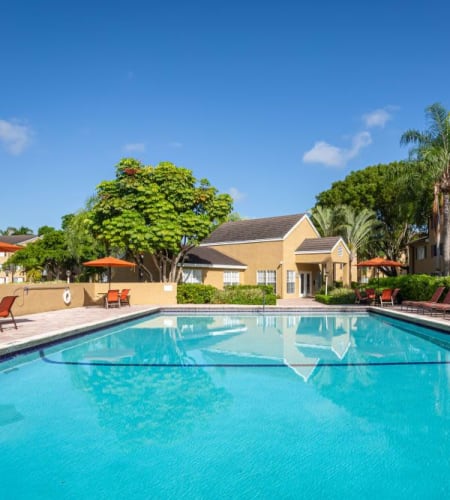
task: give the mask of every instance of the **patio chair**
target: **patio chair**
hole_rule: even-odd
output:
[[[117,289],[109,289],[105,297],[105,306],[106,308],[115,307],[120,307],[120,297],[119,290]]]
[[[443,301],[435,303],[431,302],[430,303],[424,302],[422,305],[423,312],[429,312],[432,316],[435,311],[438,312],[442,312],[444,316],[445,314],[449,309],[450,311],[450,289],[449,289],[444,297]]]
[[[17,329],[17,325],[13,314],[11,309],[15,301],[18,296],[4,296],[0,302],[0,318],[7,318],[9,315],[14,325],[14,328]],[[3,331],[2,325],[0,322],[0,331]]]
[[[376,300],[376,294],[375,289],[369,288],[367,289],[366,290],[366,294],[369,299],[370,302],[372,302]]]
[[[416,309],[417,313],[421,308],[423,311],[423,304],[437,304],[445,289],[445,286],[439,286],[435,291],[429,301],[418,301],[406,300],[401,303],[401,310],[404,306],[408,311],[408,308],[412,310]]]
[[[379,302],[381,307],[385,306],[386,305],[391,305],[393,306],[395,304],[396,298],[400,290],[400,288],[395,288],[397,289],[384,289],[379,297]]]
[[[370,300],[368,296],[366,295],[362,295],[360,290],[358,289],[356,289],[354,290],[355,294],[355,304],[368,304]]]
[[[130,305],[130,289],[122,289],[120,293],[120,305],[127,304],[129,307]]]

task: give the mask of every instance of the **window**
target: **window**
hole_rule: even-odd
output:
[[[224,271],[223,283],[225,287],[226,286],[239,285],[240,281],[240,273],[237,271]]]
[[[424,260],[426,257],[426,246],[418,246],[416,249],[416,256],[417,260]]]
[[[202,270],[200,269],[183,269],[182,278],[182,282],[185,283],[202,283]]]
[[[292,271],[288,270],[287,273],[286,288],[286,292],[289,293],[294,293],[295,291],[295,271]]]
[[[437,257],[437,245],[432,245],[431,250],[432,248],[432,257]],[[442,257],[443,253],[443,247],[441,243],[440,245],[440,254]]]
[[[269,285],[273,286],[275,292],[276,290],[276,271],[272,270],[268,270],[266,271],[257,271],[257,284],[260,285]]]
[[[343,255],[343,247],[340,245],[337,250],[337,255],[340,257],[344,256]]]

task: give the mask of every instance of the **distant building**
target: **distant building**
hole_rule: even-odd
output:
[[[0,252],[0,284],[9,283],[20,283],[26,281],[26,274],[20,266],[5,266],[5,262],[9,259],[12,254],[8,252]],[[16,245],[24,246],[39,239],[39,236],[26,234],[28,235],[0,235],[0,241]]]

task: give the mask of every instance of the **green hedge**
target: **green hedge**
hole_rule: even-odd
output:
[[[253,305],[276,305],[276,296],[271,286],[260,286],[244,285],[228,286],[223,290],[219,290],[210,285],[196,284],[178,284],[177,299],[178,304],[230,304]]]
[[[223,289],[225,290],[217,290],[214,299],[215,303],[222,304],[262,305],[276,305],[276,295],[273,290],[273,287],[264,285],[257,286],[247,285],[237,285],[233,286],[228,286]]]
[[[315,295],[315,300],[322,303],[329,305],[340,304],[355,304],[355,294],[352,289],[344,288],[337,288],[330,291],[330,293],[326,295],[321,293]]]
[[[210,285],[196,284],[190,284],[185,283],[177,285],[177,304],[206,304],[213,303],[213,298],[216,292],[216,288]]]

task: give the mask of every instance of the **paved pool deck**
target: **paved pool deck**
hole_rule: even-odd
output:
[[[106,326],[156,313],[160,311],[168,311],[172,312],[181,311],[192,312],[255,311],[268,313],[273,312],[301,312],[313,311],[324,314],[343,311],[370,311],[413,322],[425,326],[433,327],[450,334],[450,314],[445,318],[441,315],[432,316],[403,311],[398,307],[388,307],[344,306],[326,306],[317,302],[311,298],[278,300],[277,306],[225,306],[206,305],[202,306],[194,305],[164,306],[153,305],[147,306],[126,306],[119,308],[105,308],[96,306],[75,308],[20,316],[16,317],[17,330],[9,319],[0,320],[3,330],[0,334],[0,356],[6,356],[51,342]]]

